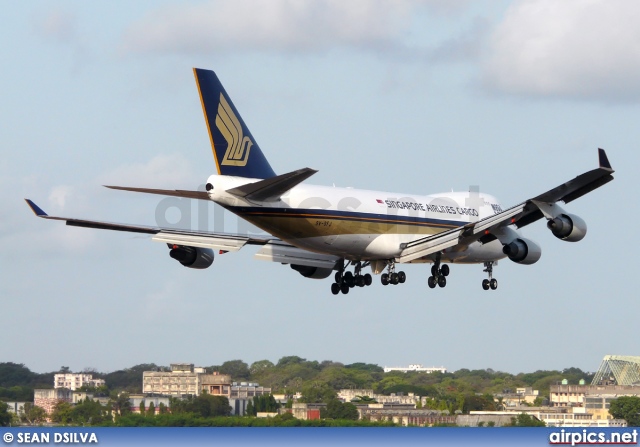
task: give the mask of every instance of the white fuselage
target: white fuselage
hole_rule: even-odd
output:
[[[455,192],[417,196],[377,191],[309,185],[298,185],[290,190],[276,201],[262,202],[251,201],[229,194],[227,190],[260,180],[229,176],[211,175],[207,181],[214,187],[208,192],[210,199],[269,233],[295,246],[314,252],[337,255],[350,260],[381,260],[392,259],[400,255],[402,244],[476,221],[500,212],[501,208],[495,197],[487,194],[475,192]],[[477,242],[462,248],[442,254],[442,259],[451,262],[473,263],[499,260],[505,257],[500,242],[495,241],[484,244]],[[432,262],[433,257],[427,257],[413,262]]]

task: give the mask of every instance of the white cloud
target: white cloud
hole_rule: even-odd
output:
[[[232,1],[209,1],[197,4],[165,7],[149,14],[129,29],[124,38],[124,51],[138,53],[199,53],[246,51],[303,52],[325,51],[337,47],[352,47],[384,50],[400,44],[412,25],[412,17],[424,8],[437,14],[450,14],[466,7],[467,2],[446,2],[442,0],[319,0],[315,1],[293,0],[236,0]]]
[[[61,185],[53,188],[49,196],[49,203],[57,209],[59,210],[63,210],[67,199],[71,196],[73,192],[73,188],[70,186]]]
[[[52,10],[36,21],[36,29],[43,37],[66,43],[75,39],[77,30],[76,19],[74,15],[68,12],[59,10]]]
[[[543,97],[553,97],[608,101],[637,101],[640,96],[640,3],[626,0],[521,0],[514,3],[507,11],[503,20],[496,28],[490,38],[482,67],[482,80],[485,87],[494,92]]]

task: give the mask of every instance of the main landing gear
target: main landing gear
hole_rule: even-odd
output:
[[[446,278],[450,273],[450,269],[448,265],[444,264],[440,265],[440,257],[438,256],[435,262],[431,268],[431,274],[433,275],[428,278],[428,286],[432,289],[436,287],[436,285],[442,288],[446,286],[447,281]]]
[[[331,290],[334,295],[336,295],[340,293],[347,294],[352,287],[361,287],[370,286],[372,283],[372,277],[369,273],[362,275],[362,268],[368,266],[369,262],[362,263],[358,261],[359,262],[354,263],[354,273],[344,270],[351,264],[350,260],[345,267],[343,264],[335,275],[335,281],[331,286]]]
[[[498,280],[492,277],[493,266],[494,262],[490,261],[484,263],[485,268],[483,271],[487,273],[489,278],[482,281],[482,288],[485,290],[496,290],[498,286]]]
[[[388,262],[388,272],[381,275],[381,283],[385,286],[390,284],[395,285],[404,283],[406,280],[406,275],[404,271],[395,272],[395,262]]]

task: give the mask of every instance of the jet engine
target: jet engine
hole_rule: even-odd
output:
[[[214,260],[214,254],[212,249],[206,248],[195,247],[175,245],[168,244],[171,249],[170,256],[180,262],[185,267],[196,269],[205,269],[211,266]]]
[[[507,255],[511,261],[521,264],[533,264],[539,260],[541,256],[541,249],[539,245],[528,239],[522,238],[518,238],[503,246],[503,253]]]
[[[582,240],[586,236],[587,226],[583,219],[575,215],[569,214],[561,214],[554,218],[547,221],[547,226],[556,237],[562,240],[567,241],[574,242]]]
[[[334,269],[316,267],[291,264],[291,268],[299,272],[303,276],[307,278],[318,279],[322,279],[326,278],[331,275]]]

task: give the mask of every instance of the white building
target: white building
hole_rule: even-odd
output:
[[[54,388],[65,388],[74,391],[84,386],[100,387],[105,385],[105,381],[102,379],[93,379],[92,375],[90,374],[59,373],[54,375]]]
[[[420,364],[412,364],[407,367],[384,367],[383,369],[385,373],[393,371],[410,372],[421,372],[430,373],[437,372],[446,373],[446,368],[442,367],[424,367]]]
[[[172,363],[170,372],[158,371],[143,371],[143,394],[150,394],[179,397],[189,395],[198,396],[203,392],[213,395],[220,395],[228,397],[232,397],[232,390],[231,376],[215,372],[208,375],[203,367],[196,367],[192,364],[186,363]]]

